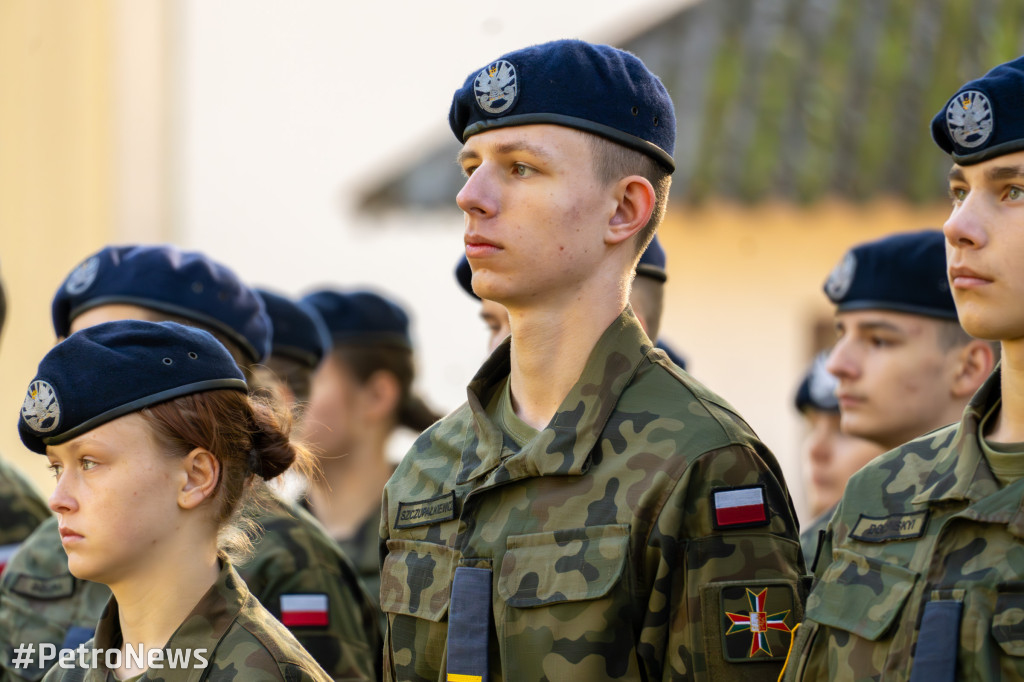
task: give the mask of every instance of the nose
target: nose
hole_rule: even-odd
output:
[[[979,248],[987,243],[987,234],[984,228],[985,220],[983,212],[985,207],[981,197],[975,198],[974,194],[969,194],[960,205],[955,206],[949,217],[943,226],[943,231],[948,244],[954,248]]]
[[[77,502],[71,490],[72,485],[70,476],[62,475],[58,479],[53,492],[48,499],[48,506],[54,513],[61,514],[71,512],[77,510]]]
[[[844,336],[838,340],[828,355],[825,367],[827,371],[840,380],[855,378],[860,373],[854,350],[848,336]]]
[[[484,217],[494,215],[497,211],[497,204],[494,189],[494,181],[490,169],[486,163],[481,163],[466,180],[462,188],[457,195],[456,200],[458,206],[467,216]]]

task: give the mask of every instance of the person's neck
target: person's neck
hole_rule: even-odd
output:
[[[201,599],[216,582],[220,570],[214,538],[204,551],[198,551],[195,543],[179,543],[173,553],[162,553],[165,560],[148,562],[154,569],[144,571],[145,575],[137,575],[109,585],[118,605],[119,619],[122,638],[121,651],[122,667],[113,672],[119,680],[143,673],[148,668],[148,651],[163,648],[174,633]],[[142,667],[135,667],[133,658],[127,655],[127,646],[132,646],[134,654],[141,652]]]
[[[990,432],[985,436],[993,442],[1006,443],[1015,443],[1024,442],[1024,339],[1002,342],[1001,363],[1001,406]]]
[[[392,468],[385,455],[388,433],[376,433],[358,443],[345,455],[331,458],[321,457],[322,474],[310,488],[308,496],[311,509],[331,537],[340,540],[345,540],[353,536],[370,515],[379,509],[384,486],[392,474]]]
[[[601,336],[626,306],[628,291],[606,291],[599,293],[596,285],[589,292],[582,290],[565,304],[541,308],[509,309],[510,325],[512,330],[510,384],[514,412],[526,423],[539,430],[545,428],[580,377],[591,352]]]

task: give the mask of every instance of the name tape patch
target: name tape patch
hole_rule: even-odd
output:
[[[768,525],[769,517],[764,489],[762,485],[716,489],[712,491],[712,501],[713,524],[715,529],[752,527]]]
[[[455,494],[454,490],[446,494],[420,501],[400,502],[398,506],[398,511],[393,528],[398,529],[404,529],[443,522],[455,518]]]
[[[886,517],[873,517],[861,514],[856,524],[850,533],[850,537],[860,541],[875,543],[916,538],[922,536],[924,532],[928,515],[927,511],[899,514]]]
[[[66,575],[52,578],[39,578],[24,574],[20,574],[14,577],[10,590],[26,597],[45,600],[59,599],[71,596],[75,590],[74,578],[70,575]]]

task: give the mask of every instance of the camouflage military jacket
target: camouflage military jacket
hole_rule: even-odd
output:
[[[389,621],[385,641],[385,679],[407,682],[445,680],[452,645],[446,631],[455,569],[470,567],[491,569],[491,600],[480,606],[479,630],[487,632],[490,680],[776,680],[789,642],[788,630],[801,618],[797,584],[803,565],[792,504],[776,460],[729,405],[672,364],[649,341],[628,308],[599,339],[582,374],[547,427],[521,449],[489,420],[485,406],[510,371],[508,342],[489,357],[468,388],[468,402],[421,435],[384,490],[382,523],[382,607]]]
[[[370,680],[379,679],[381,642],[374,606],[362,588],[352,566],[319,524],[307,513],[273,497],[255,519],[265,529],[250,560],[238,569],[251,591],[270,612],[288,626],[296,638],[335,679]],[[46,671],[40,668],[14,670],[15,648],[22,643],[44,644],[73,648],[91,636],[110,593],[104,585],[76,579],[69,573],[55,518],[42,524],[17,553],[0,581],[0,660],[4,681],[39,680]],[[313,611],[294,606],[313,602]]]
[[[930,679],[989,680],[1024,679],[1024,479],[1001,488],[988,466],[977,439],[981,418],[1000,396],[998,369],[973,398],[960,422],[917,439],[873,461],[851,479],[832,521],[818,560],[816,582],[807,602],[806,621],[798,632],[786,674],[786,680],[909,680],[914,667],[920,660]]]
[[[0,458],[0,571],[4,570],[5,565],[18,548],[21,542],[25,540],[39,524],[51,515],[46,503],[36,491],[33,485],[13,467]]]
[[[141,682],[152,682],[217,680],[330,682],[330,678],[287,630],[251,594],[228,561],[222,560],[221,569],[217,580],[176,630],[164,647],[164,656],[144,673],[131,679]],[[53,666],[45,676],[44,681],[115,682],[117,677],[105,667],[106,653],[94,654],[82,654],[78,670]],[[95,638],[85,643],[84,649],[105,652],[123,646],[117,601],[111,597],[97,625]]]

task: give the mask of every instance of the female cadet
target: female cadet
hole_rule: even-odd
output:
[[[303,438],[317,453],[324,474],[308,492],[308,507],[351,558],[374,601],[379,600],[379,529],[381,493],[394,468],[387,458],[387,443],[399,425],[420,433],[439,418],[413,393],[414,357],[407,313],[397,304],[374,292],[319,290],[302,299],[320,314],[331,337],[332,349],[314,376],[310,401],[303,425]]]
[[[249,593],[224,551],[225,532],[234,513],[253,492],[256,479],[273,479],[294,464],[308,467],[308,453],[288,441],[287,422],[248,395],[245,380],[228,351],[207,332],[173,323],[126,320],[99,324],[71,335],[45,355],[25,399],[18,425],[26,447],[47,456],[58,483],[49,504],[59,517],[61,539],[72,575],[109,586],[113,595],[99,622],[94,639],[79,648],[73,661],[63,659],[47,673],[45,680],[177,679],[318,680],[331,679],[285,628]]]

